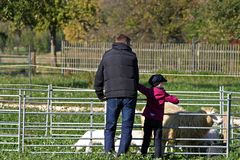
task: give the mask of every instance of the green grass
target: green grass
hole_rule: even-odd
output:
[[[166,75],[167,80],[166,87],[167,90],[196,91],[200,90],[209,91],[215,91],[219,89],[219,86],[224,86],[226,90],[236,91],[240,91],[239,77],[231,77],[209,76],[186,76]],[[48,74],[50,75],[43,74],[39,74],[32,76],[31,83],[41,85],[47,85],[51,84],[54,86],[68,87],[79,88],[93,88],[94,79],[95,73],[91,72],[82,72],[78,74],[72,74],[64,76],[60,74]],[[0,75],[0,84],[29,84],[29,77],[26,75]],[[151,75],[147,74],[144,75],[140,75],[140,82],[146,85],[148,80]]]
[[[47,74],[49,75],[42,74],[38,74],[34,76],[32,76],[31,80],[31,84],[43,85],[47,85],[51,84],[54,86],[68,87],[83,88],[88,88],[92,87],[93,83],[93,73],[85,72],[84,73],[73,75],[75,74],[71,75],[64,76],[60,74]],[[28,75],[21,75],[18,74],[14,75],[0,75],[0,80],[1,84],[29,84],[30,81]]]
[[[120,160],[151,160],[153,159],[150,155],[146,157],[142,157],[141,155],[137,154],[133,155],[131,154],[127,154],[120,157],[116,159],[113,155],[98,154],[94,153],[88,154],[32,154],[26,153],[22,154],[18,153],[0,152],[0,159],[3,160],[31,160],[35,159],[37,160],[41,159],[62,160],[73,160],[77,159],[86,160],[115,160],[113,159]],[[194,160],[210,160],[208,159],[215,160],[239,160],[240,152],[240,150],[236,150],[235,152],[231,152],[231,153],[228,158],[221,156],[217,156],[209,158],[205,157],[196,157],[190,156],[189,159]],[[188,158],[185,156],[171,156],[167,159],[170,160],[185,160]]]
[[[234,91],[240,91],[239,78],[240,77],[230,77],[210,76],[204,76],[198,75],[194,76],[184,76],[178,75],[180,76],[174,75],[167,75],[165,76],[168,81],[166,84],[165,88],[168,90],[177,91],[218,91],[220,86],[224,86],[225,90]],[[140,78],[140,82],[146,85],[148,85],[147,81],[151,75],[142,75]]]

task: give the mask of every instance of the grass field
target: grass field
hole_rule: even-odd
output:
[[[56,160],[78,160],[115,160],[113,159],[120,160],[152,160],[151,156],[143,157],[139,155],[137,155],[127,154],[118,158],[115,158],[115,157],[111,155],[97,154],[91,153],[93,154],[54,154],[50,155],[48,154],[44,154],[38,155],[40,154],[34,154],[36,155],[26,153],[24,154],[12,153],[0,152],[1,154],[0,156],[1,160],[18,160],[16,159],[23,160],[34,160],[32,159],[39,160],[47,159]],[[203,157],[190,157],[187,159],[194,160],[239,160],[239,156],[240,150],[236,150],[235,152],[231,153],[229,157],[228,158],[222,157],[213,157],[209,158]],[[166,159],[170,160],[186,160],[187,158],[183,156],[171,156]]]
[[[237,77],[231,77],[209,76],[187,76],[169,75],[165,75],[168,82],[165,87],[166,90],[173,91],[218,91],[220,86],[224,86],[224,89],[230,91],[240,91],[239,78]],[[51,84],[54,86],[64,87],[79,88],[88,88],[93,89],[94,73],[84,72],[74,75],[69,75],[65,76],[52,74],[53,75],[36,75],[32,77],[32,84],[39,85],[47,85]],[[13,159],[29,160],[36,159],[72,159],[95,160],[116,159],[111,155],[108,156],[99,154],[39,154],[35,154],[25,153],[23,154],[15,152],[4,152],[0,151],[0,159],[6,160]],[[11,84],[10,86],[17,88],[21,86],[12,84],[29,84],[28,76],[24,75],[0,75],[0,83],[6,85],[1,85],[0,88],[5,87],[9,87],[5,84]],[[236,150],[233,150],[228,158],[222,157],[223,156],[210,158],[217,160],[235,160],[239,159],[240,153],[240,149]],[[153,158],[149,157],[143,157],[139,155],[128,154],[117,159],[128,160],[140,160],[145,159],[149,160]],[[147,82],[150,75],[140,75],[140,82],[145,85],[148,85]],[[75,121],[76,115],[71,117],[67,116],[62,116],[61,120],[66,122],[69,121]],[[186,159],[186,156],[171,156],[168,158],[173,160],[177,159]],[[191,159],[202,160],[207,159],[207,157],[188,157]],[[78,92],[74,94],[70,94],[69,96],[76,97],[80,96]],[[58,93],[60,97],[64,95],[63,93]],[[13,117],[9,117],[10,121]],[[72,145],[72,141],[68,143]],[[40,117],[33,117],[39,119]],[[87,94],[83,96],[88,96]],[[29,86],[25,86],[26,88]]]
[[[219,89],[219,86],[224,86],[226,90],[236,91],[240,91],[239,77],[224,77],[215,75],[215,76],[200,75],[190,76],[181,76],[175,75],[166,75],[168,82],[165,87],[167,91],[168,90],[195,91],[201,90],[208,91],[214,91]],[[32,77],[31,84],[46,85],[52,84],[54,86],[68,87],[79,88],[93,88],[94,78],[94,72],[83,72],[81,73],[64,76],[60,74],[51,74],[47,75],[43,74],[39,74]],[[29,77],[26,75],[0,75],[0,84],[29,84]],[[151,75],[140,75],[140,82],[146,85],[148,80]]]

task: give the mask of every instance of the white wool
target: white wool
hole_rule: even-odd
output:
[[[141,130],[133,130],[132,132],[132,136],[131,145],[134,145],[138,147],[138,152],[140,152],[140,150],[143,140],[143,131]],[[115,151],[118,152],[119,147],[120,143],[121,135],[119,135],[117,141],[115,143]]]
[[[218,139],[219,137],[219,131],[216,129],[210,129],[208,132],[203,138],[210,139]]]
[[[206,140],[204,143],[204,145],[211,145],[215,143],[215,142],[219,142],[216,140],[220,138],[220,134],[218,130],[216,129],[210,129],[207,134],[203,137],[205,139],[209,139],[209,140]],[[210,139],[217,139],[215,140],[210,140]]]
[[[76,151],[78,151],[84,147],[86,147],[85,151],[86,153],[90,153],[91,151],[90,145],[97,144],[102,144],[104,147],[104,130],[92,130],[94,131],[89,131],[85,132],[85,133],[74,145],[75,148],[76,146]],[[132,133],[132,138],[131,145],[134,145],[138,147],[139,150],[139,152],[142,144],[143,132],[142,130],[133,130]],[[117,141],[115,143],[115,151],[117,152],[119,148],[121,135],[119,135]],[[91,134],[91,132],[92,132],[92,141],[90,140]]]
[[[240,117],[233,117],[233,124],[237,126],[240,126]]]
[[[182,110],[183,108],[176,104],[174,104],[170,102],[166,102],[164,104],[166,109],[167,108],[172,108],[172,109],[176,108],[177,110],[180,109]]]
[[[86,147],[85,152],[87,153],[91,152],[91,150],[90,146],[94,144],[99,144],[99,143],[103,145],[104,145],[104,130],[92,130],[94,131],[89,131],[85,132],[85,134],[81,136],[81,137],[74,145],[75,148],[76,146],[76,151],[78,151],[84,147]],[[92,137],[92,141],[91,139]]]

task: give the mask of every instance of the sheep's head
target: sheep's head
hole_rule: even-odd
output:
[[[216,115],[217,111],[215,108],[211,107],[204,107],[202,108],[201,109],[201,110],[206,112],[208,114],[207,119],[208,124],[214,125],[212,124],[217,123],[215,124],[219,125],[223,123],[223,118],[222,120],[221,116],[218,116]]]

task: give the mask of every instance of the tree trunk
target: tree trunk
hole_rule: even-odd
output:
[[[52,62],[52,66],[57,67],[57,61],[56,46],[56,27],[57,26],[53,25],[51,26],[50,27],[51,44],[51,55],[53,56],[52,59],[51,64]]]

